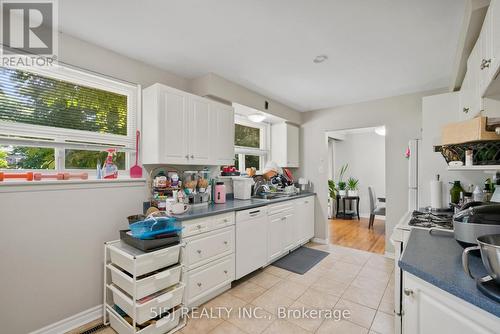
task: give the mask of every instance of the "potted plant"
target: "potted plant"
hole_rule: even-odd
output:
[[[329,190],[329,194],[330,198],[335,199],[337,195],[337,189],[335,183],[335,181],[331,179],[329,179],[328,182]]]
[[[359,180],[352,177],[350,177],[347,182],[348,196],[353,197],[357,197],[358,195],[358,188]]]
[[[338,190],[338,194],[341,196],[346,196],[346,184],[343,180],[344,175],[348,167],[348,164],[346,164],[342,166],[339,173]]]

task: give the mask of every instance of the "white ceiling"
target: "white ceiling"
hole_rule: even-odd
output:
[[[59,2],[61,31],[188,78],[193,78],[211,72],[215,73],[301,111],[305,111],[448,86],[451,75],[466,0],[329,0],[122,0],[65,0]],[[327,54],[329,59],[321,64],[313,64],[312,59],[319,54]]]

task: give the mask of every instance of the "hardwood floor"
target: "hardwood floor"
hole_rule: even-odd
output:
[[[385,250],[385,221],[375,219],[373,229],[368,229],[368,218],[361,218],[361,220],[354,219],[352,220],[334,219],[330,220],[330,243],[341,246],[348,247],[380,254],[384,254]]]

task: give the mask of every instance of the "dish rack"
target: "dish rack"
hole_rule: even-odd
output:
[[[146,253],[127,244],[120,240],[105,242],[104,253],[104,290],[103,317],[105,325],[109,325],[120,334],[158,334],[173,333],[186,326],[186,319],[183,315],[183,300],[185,285],[181,280],[182,268],[180,261],[180,254],[181,244],[175,245],[155,251]]]

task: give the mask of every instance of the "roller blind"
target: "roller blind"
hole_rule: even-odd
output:
[[[117,93],[70,82],[16,69],[0,67],[0,121],[86,131],[95,133],[128,136],[128,96]]]

